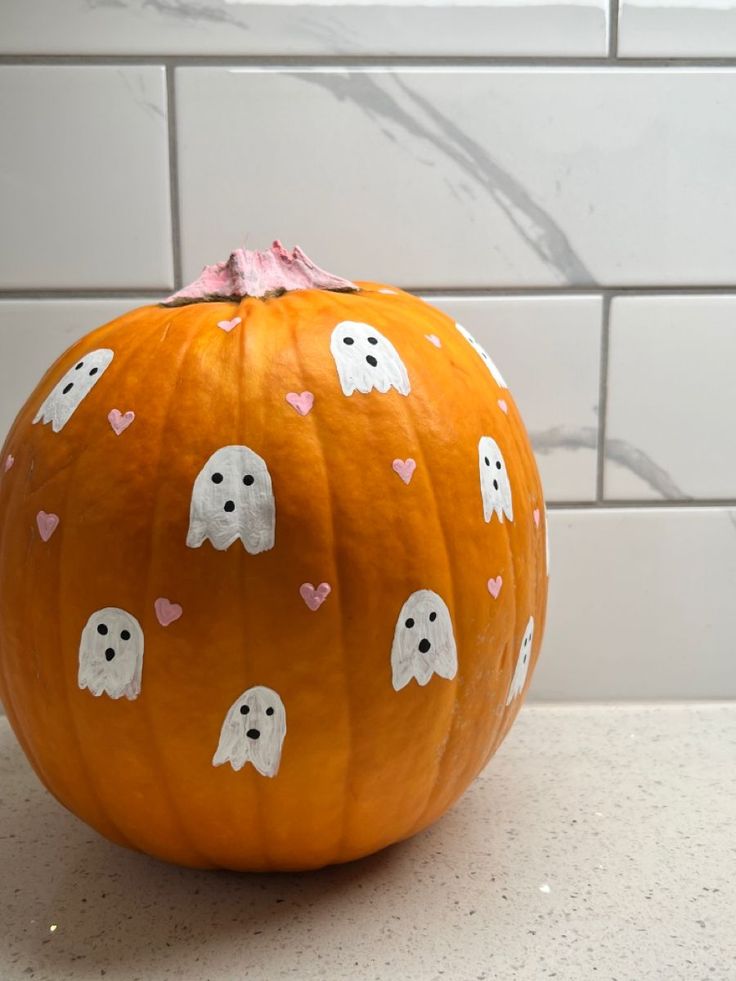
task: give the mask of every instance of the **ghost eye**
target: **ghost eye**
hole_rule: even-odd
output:
[[[91,369],[89,373],[90,376],[94,376],[98,371],[99,369],[96,367],[95,367]]]
[[[500,461],[496,461],[496,467],[499,471],[500,470],[502,469],[502,465]]]
[[[251,486],[254,482],[254,478],[252,475],[248,474],[243,477],[243,484],[246,486]]]
[[[378,341],[377,338],[371,336],[367,338],[368,342],[373,345],[377,345]]]
[[[78,370],[82,368],[85,362],[81,361],[75,366],[75,370]]]
[[[248,705],[241,705],[240,708],[240,712],[243,716],[248,714],[250,710]]]
[[[410,629],[414,627],[415,622],[413,618],[408,618],[405,622],[405,627]]]
[[[74,386],[74,383],[70,382],[63,388],[62,393],[63,394],[68,394]]]
[[[216,484],[220,484],[223,480],[223,475],[217,471],[216,473],[212,474],[211,478],[212,482]]]
[[[108,631],[108,628],[106,624],[102,623],[97,626],[97,630],[98,634],[103,635],[107,635]]]
[[[131,635],[129,631],[125,629],[120,634],[122,640],[126,641],[130,639]]]
[[[490,466],[490,462],[488,457],[484,457],[484,461],[486,466]]]
[[[433,622],[436,620],[437,616],[436,611],[435,613],[434,611],[430,613],[429,618],[430,621]]]
[[[268,707],[266,710],[266,715],[269,716],[273,716],[274,712],[274,711],[273,707]]]
[[[355,342],[353,338],[348,336],[348,337],[343,338],[343,343],[347,345],[351,345]]]
[[[499,485],[497,480],[495,478],[493,481],[493,486],[495,490],[498,490],[499,489]]]

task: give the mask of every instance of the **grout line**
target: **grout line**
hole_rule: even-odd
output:
[[[170,212],[174,282],[174,292],[182,288],[183,282],[182,271],[178,167],[178,143],[176,121],[176,99],[174,73],[172,66],[167,65],[165,69],[167,106],[168,144],[170,195]]]
[[[619,21],[619,0],[609,0],[608,50],[609,56],[612,60],[618,60]]]
[[[553,511],[573,511],[577,510],[594,511],[637,510],[679,510],[736,509],[736,499],[731,498],[717,499],[690,499],[676,500],[655,498],[657,499],[642,499],[620,500],[613,499],[590,501],[547,501],[547,509]]]
[[[611,294],[607,292],[603,297],[602,317],[600,335],[599,389],[598,408],[598,426],[596,476],[596,501],[601,502],[604,498],[605,456],[608,397],[608,379],[610,336],[610,318],[612,298]]]

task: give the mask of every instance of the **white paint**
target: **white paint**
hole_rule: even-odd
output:
[[[474,349],[481,359],[494,380],[500,388],[508,388],[506,382],[490,356],[485,349],[481,346],[470,332],[464,328],[461,324],[456,322],[455,326],[458,330]]]
[[[273,548],[275,535],[275,503],[269,470],[263,458],[247,446],[230,445],[220,448],[210,457],[196,478],[192,494],[187,545],[192,548],[200,547],[207,538],[216,550],[225,550],[239,538],[249,554],[257,554]]]
[[[534,619],[531,615],[522,639],[514,672],[505,705],[510,705],[514,698],[520,695],[524,688],[528,672],[529,664],[531,659],[534,630]]]
[[[478,449],[480,484],[485,522],[490,522],[495,511],[501,523],[504,519],[504,515],[513,522],[512,490],[504,458],[496,441],[491,436],[482,436],[479,441]]]
[[[93,695],[98,696],[104,693],[115,700],[123,696],[134,700],[140,692],[144,646],[143,631],[135,617],[120,608],[104,608],[92,613],[82,632],[79,651],[78,685],[82,689],[88,689]]]
[[[273,777],[278,772],[282,746],[286,732],[286,714],[282,700],[276,692],[266,686],[255,686],[242,693],[229,708],[221,729],[219,743],[212,761],[213,767],[229,762],[234,771],[240,771],[248,761],[264,776]]]
[[[97,349],[84,356],[66,373],[49,394],[39,409],[33,420],[34,425],[40,421],[44,424],[51,423],[53,432],[59,432],[65,425],[108,367],[115,355],[111,349]]]
[[[334,359],[343,393],[349,397],[356,390],[364,394],[374,390],[384,393],[393,387],[404,396],[410,394],[410,385],[406,368],[391,342],[372,326],[361,322],[343,321],[334,328],[331,338],[330,349]]]
[[[434,673],[446,679],[453,679],[457,671],[457,656],[456,645],[450,613],[443,599],[434,591],[423,589],[412,593],[402,607],[396,622],[391,654],[391,660],[394,690],[399,691],[414,677],[421,686],[427,684]]]

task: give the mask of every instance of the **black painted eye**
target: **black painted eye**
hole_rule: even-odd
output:
[[[131,635],[129,631],[127,629],[123,629],[125,630],[122,630],[120,635],[122,640],[126,641],[130,639]]]
[[[495,490],[498,490],[499,489],[499,485],[497,480],[495,478],[493,481],[493,486]]]
[[[105,657],[108,662],[112,661],[115,656],[115,650],[111,648],[107,648],[105,652]]]
[[[223,475],[217,471],[216,473],[212,474],[211,478],[212,482],[216,484],[220,484],[223,480]]]
[[[78,370],[82,368],[85,362],[81,361],[75,366],[75,370]]]
[[[66,385],[62,391],[62,394],[68,394],[74,386],[74,383],[71,382]]]
[[[351,345],[355,342],[353,338],[348,336],[348,337],[343,338],[343,343],[347,345]]]
[[[415,622],[413,618],[408,618],[405,622],[405,627],[409,628],[409,629],[413,628]]]
[[[378,342],[377,338],[373,337],[368,337],[368,342],[373,345],[377,345],[379,343]]]
[[[89,373],[90,376],[94,376],[98,371],[99,369],[96,367],[95,367],[91,369]]]
[[[240,708],[240,712],[243,716],[248,714],[250,710],[248,705],[241,705]]]
[[[371,355],[367,355],[365,361],[372,367],[376,367],[378,363],[376,358]]]
[[[107,635],[108,631],[108,628],[106,624],[102,623],[97,626],[97,632],[101,635]]]
[[[490,462],[488,457],[484,457],[484,461],[486,466],[490,466]]]
[[[248,474],[243,477],[243,484],[246,486],[251,486],[254,482],[254,478],[252,475]]]
[[[496,461],[496,467],[499,471],[500,470],[502,469],[502,465],[500,461]]]
[[[436,611],[435,613],[434,611],[430,613],[429,618],[430,621],[433,622],[436,620],[437,616]]]
[[[272,707],[268,707],[266,711],[266,715],[269,716],[273,716],[274,712],[274,708]]]

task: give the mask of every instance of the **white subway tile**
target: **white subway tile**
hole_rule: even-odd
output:
[[[554,699],[681,698],[736,698],[736,660],[733,649],[736,621],[734,586],[736,579],[736,509],[692,508],[561,510],[550,512],[551,564],[549,617],[541,656],[532,684],[533,697]]]
[[[736,498],[736,455],[732,452],[736,399],[733,367],[736,362],[736,296],[698,295],[618,297],[612,301],[608,382],[607,441],[604,477],[605,496],[610,499],[707,499]]]
[[[457,0],[430,4],[398,0],[325,0],[315,3],[276,0],[266,3],[250,3],[227,0],[108,0],[99,3],[86,0],[3,0],[0,52],[12,54],[87,54],[284,55],[346,54],[479,55],[552,55],[585,56],[606,54],[608,9],[606,0],[581,0],[577,3],[487,0]]]
[[[3,148],[0,212],[4,228],[0,241],[0,287],[8,289],[57,288],[165,288],[173,284],[165,85],[162,67],[5,66],[0,68],[0,126]]]
[[[76,300],[0,301],[0,446],[15,417],[45,372],[62,353],[82,336],[131,309],[156,300],[144,297],[103,300]]]
[[[508,383],[523,417],[534,446],[547,501],[582,501],[595,499],[596,485],[600,342],[602,301],[596,296],[445,298],[429,296],[427,301],[441,308],[464,325],[489,352]]]
[[[619,15],[618,52],[620,57],[727,57],[736,55],[736,2],[732,0],[621,0]]]
[[[736,70],[553,68],[541,69],[289,70],[186,68],[176,71],[184,257],[187,276],[194,277],[204,263],[224,258],[235,245],[264,246],[274,237],[301,244],[320,264],[353,278],[374,278],[411,287],[681,284],[736,283],[736,183],[731,179],[734,154],[732,106],[736,101]]]

